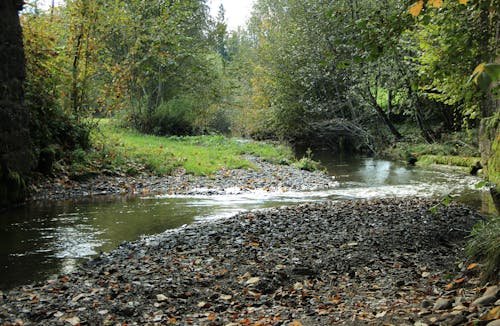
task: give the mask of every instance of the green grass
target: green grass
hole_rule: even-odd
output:
[[[232,169],[237,168],[254,168],[251,163],[243,156],[251,155],[260,157],[264,160],[281,164],[289,164],[293,158],[293,154],[290,148],[281,145],[250,141],[243,141],[218,135],[175,137],[162,137],[142,134],[136,131],[117,127],[110,119],[101,119],[99,123],[99,129],[94,132],[93,139],[96,149],[86,161],[95,163],[95,169],[105,169],[116,170],[131,174],[137,173],[142,169],[157,175],[168,175],[179,169],[185,169],[186,173],[197,175],[209,175],[213,174],[222,168]]]
[[[498,281],[500,276],[500,218],[496,216],[481,222],[476,225],[471,233],[471,238],[467,244],[467,253],[473,258],[478,260],[482,266],[482,273],[483,281]]]
[[[449,134],[444,134],[440,140],[434,143],[426,143],[420,135],[418,130],[410,128],[403,124],[400,129],[405,136],[405,140],[397,143],[390,148],[386,149],[383,155],[396,160],[408,161],[409,157],[416,157],[418,165],[426,165],[437,164],[458,167],[471,167],[480,161],[476,131],[464,132],[457,132]]]
[[[423,165],[427,165],[436,164],[446,165],[471,168],[473,166],[482,159],[479,157],[465,157],[461,156],[441,155],[421,155],[418,160],[417,164]]]

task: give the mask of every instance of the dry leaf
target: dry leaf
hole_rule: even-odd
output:
[[[500,319],[500,306],[499,306],[492,308],[487,314],[484,318],[484,320],[493,320]]]
[[[294,320],[294,321],[288,324],[288,326],[303,326],[303,325],[300,321]]]
[[[216,318],[216,314],[214,313],[210,313],[207,317],[208,320],[210,321],[214,321]]]
[[[465,278],[460,278],[455,280],[454,279],[454,283],[459,284],[463,283],[465,280]]]
[[[470,263],[472,264],[468,265],[467,270],[471,270],[477,268],[478,266],[478,264],[476,263]]]

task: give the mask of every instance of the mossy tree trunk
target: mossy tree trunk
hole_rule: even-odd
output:
[[[18,11],[22,9],[23,0],[1,0],[0,5],[0,207],[22,200],[25,193],[24,177],[28,174],[33,163],[28,124],[29,120],[29,112],[23,104],[24,96],[23,84],[25,77],[25,61],[21,28]]]

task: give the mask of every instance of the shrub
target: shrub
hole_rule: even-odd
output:
[[[468,254],[479,261],[483,266],[483,280],[486,281],[490,280],[495,281],[499,280],[500,264],[500,217],[497,216],[478,223],[473,229],[471,233],[471,238],[468,242],[467,249]]]

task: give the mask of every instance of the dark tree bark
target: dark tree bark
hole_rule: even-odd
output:
[[[1,0],[0,5],[0,206],[22,199],[24,191],[24,183],[23,179],[29,172],[32,165],[32,157],[28,124],[29,120],[29,112],[23,104],[24,98],[25,61],[21,28],[18,11],[22,9],[23,0]]]
[[[389,116],[387,114],[383,109],[377,102],[376,98],[377,97],[372,94],[370,89],[368,85],[366,92],[372,107],[373,107],[384,122],[396,140],[399,140],[403,138],[402,136],[394,125],[390,120]],[[391,101],[390,94],[391,94],[389,91],[389,106],[391,105]]]

